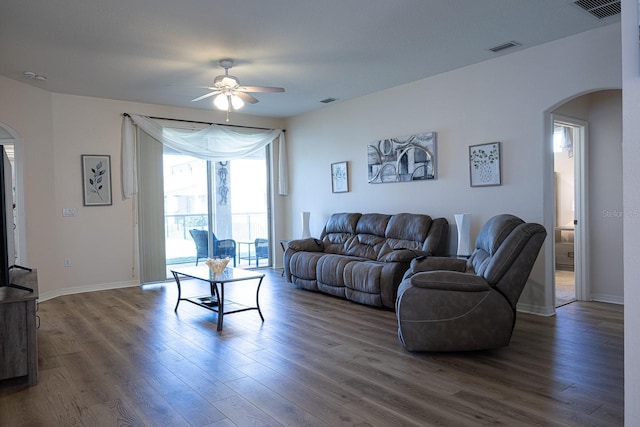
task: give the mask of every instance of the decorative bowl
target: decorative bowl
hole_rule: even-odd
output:
[[[218,259],[207,259],[206,264],[214,273],[219,273],[223,272],[230,260],[230,258],[226,257],[228,258]]]

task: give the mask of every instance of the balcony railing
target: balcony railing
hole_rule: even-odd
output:
[[[189,233],[189,229],[207,229],[207,214],[170,214],[165,216],[166,259],[168,264],[184,261],[193,257],[195,263],[195,248],[193,240]],[[268,239],[268,226],[266,212],[240,212],[232,214],[232,234],[231,238],[237,242],[253,242],[257,238]],[[248,245],[238,244],[239,258],[248,258],[248,251],[253,249]],[[228,238],[228,236],[221,236],[221,238]]]

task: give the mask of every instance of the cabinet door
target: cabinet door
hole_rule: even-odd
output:
[[[26,302],[15,302],[11,303],[0,304],[0,380],[15,377],[24,376],[28,374],[28,358]]]

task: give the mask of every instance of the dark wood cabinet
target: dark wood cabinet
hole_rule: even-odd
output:
[[[31,288],[33,292],[7,287],[0,287],[0,380],[18,377],[26,377],[29,384],[34,386],[37,382],[38,370],[37,330],[36,319],[36,301],[38,297],[37,274],[35,270],[29,271],[17,269],[11,271],[11,283]]]

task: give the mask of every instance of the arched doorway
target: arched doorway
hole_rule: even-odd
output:
[[[565,100],[548,111],[545,120],[545,225],[551,237],[547,242],[546,275],[545,299],[547,307],[555,312],[556,302],[556,267],[558,263],[557,243],[572,243],[576,291],[575,298],[579,300],[623,303],[622,192],[622,95],[619,89],[593,91]],[[563,123],[583,134],[584,146],[574,150],[574,156],[582,157],[570,161],[579,167],[575,171],[575,198],[563,206],[575,209],[574,240],[570,239],[565,229],[570,229],[572,220],[558,214],[560,203],[557,198],[553,142],[554,124]]]

